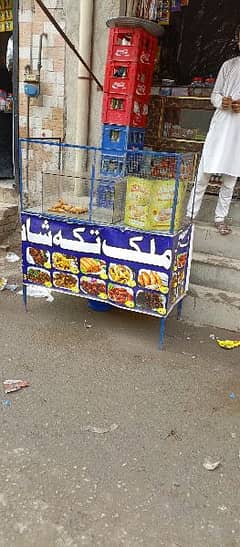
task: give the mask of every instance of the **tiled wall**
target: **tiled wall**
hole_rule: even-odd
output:
[[[33,70],[37,70],[40,34],[44,32],[48,36],[43,38],[41,80],[41,93],[38,98],[30,99],[30,137],[64,137],[64,81],[65,59],[65,44],[63,40],[38,6],[33,0],[21,0],[19,12],[19,114],[20,136],[27,137],[27,98],[24,92],[24,74],[26,65],[31,65]],[[49,0],[44,2],[51,12],[64,29],[64,20],[62,6],[62,1],[56,0]]]

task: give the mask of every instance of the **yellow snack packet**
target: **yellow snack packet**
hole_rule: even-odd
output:
[[[221,348],[229,350],[234,349],[238,347],[240,347],[240,340],[236,341],[228,340],[221,340],[217,339],[217,343]]]

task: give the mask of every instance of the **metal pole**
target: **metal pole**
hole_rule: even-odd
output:
[[[166,322],[166,317],[165,319],[164,317],[160,319],[160,337],[159,342],[160,350],[164,349],[163,348],[163,345],[165,332]]]

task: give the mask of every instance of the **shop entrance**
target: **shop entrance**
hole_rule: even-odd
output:
[[[13,13],[11,0],[0,0],[0,180],[13,178],[14,173],[13,146]]]
[[[191,0],[168,2],[169,10],[169,15],[156,64],[154,79],[154,95],[151,100],[145,141],[146,145],[156,150],[180,152],[196,152],[200,158],[202,149],[214,111],[210,98],[217,74],[222,63],[231,58],[239,55],[239,50],[235,35],[236,27],[240,20],[240,6],[236,0]],[[209,193],[218,193],[221,182],[221,174],[215,174],[210,177]],[[240,198],[240,182],[236,186],[234,196]],[[173,5],[177,6],[181,9],[175,10],[171,9]]]
[[[199,77],[206,78],[210,76],[216,77],[222,63],[232,57],[239,55],[238,47],[235,39],[235,30],[240,20],[240,4],[235,0],[190,0],[187,6],[180,11],[171,13],[170,24],[165,27],[165,34],[162,44],[161,59],[159,64],[158,79],[167,78],[173,78],[178,85],[188,85],[194,77]]]

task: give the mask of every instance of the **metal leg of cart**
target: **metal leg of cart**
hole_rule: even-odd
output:
[[[166,318],[161,318],[160,323],[160,350],[164,349],[163,348],[163,345],[165,332],[166,322]]]
[[[180,320],[181,319],[183,304],[183,299],[178,303],[177,308],[177,320]]]
[[[25,308],[25,311],[27,311],[27,287],[24,283],[23,286],[23,300]]]

